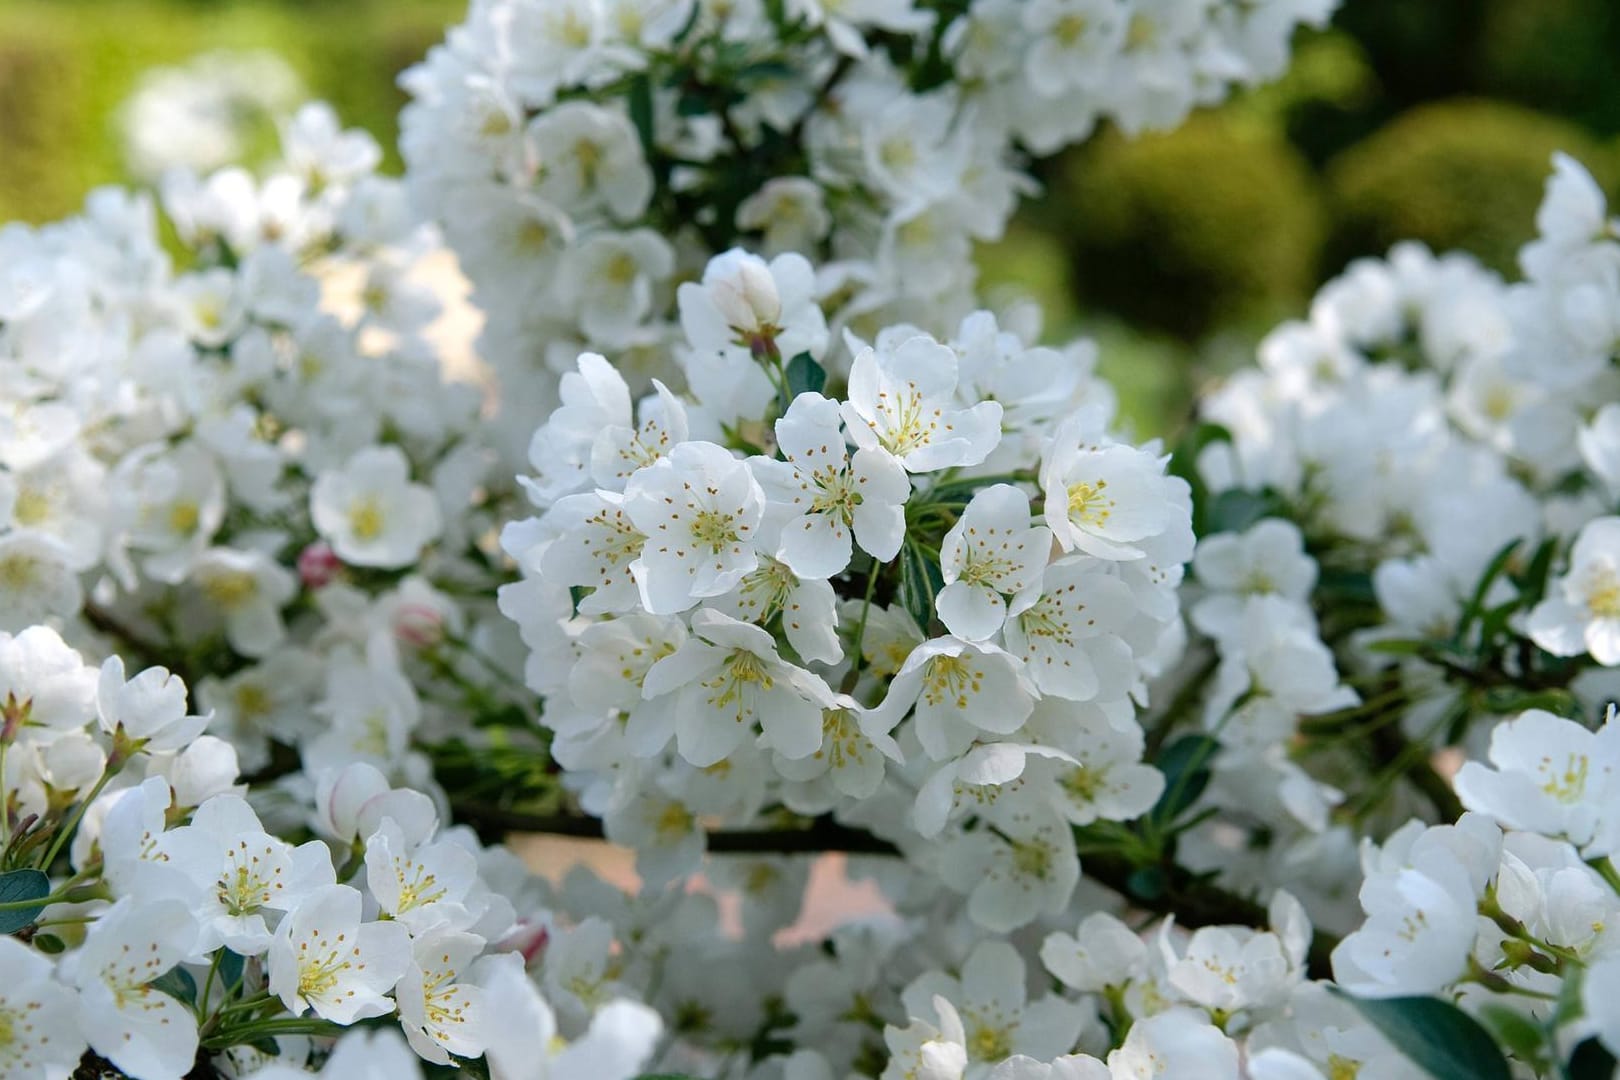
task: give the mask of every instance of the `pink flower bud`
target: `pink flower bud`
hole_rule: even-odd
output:
[[[297,568],[303,585],[310,589],[320,589],[331,583],[342,569],[343,564],[329,544],[323,541],[315,541],[302,550],[297,559]]]
[[[422,604],[407,604],[399,606],[393,613],[392,624],[395,637],[403,644],[419,649],[426,649],[437,645],[445,639],[443,615],[435,608]]]

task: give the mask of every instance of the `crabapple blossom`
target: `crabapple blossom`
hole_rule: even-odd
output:
[[[1476,761],[1465,762],[1455,778],[1456,791],[1464,806],[1493,818],[1506,827],[1563,838],[1595,855],[1609,854],[1620,833],[1614,809],[1620,796],[1620,727],[1611,718],[1596,733],[1570,720],[1534,708],[1498,725],[1492,732],[1489,751],[1490,767]]]
[[[893,456],[910,473],[927,473],[951,467],[978,465],[990,455],[1001,437],[1002,406],[989,400],[962,410],[955,405],[958,360],[954,351],[925,336],[914,336],[887,348],[865,347],[855,354],[849,378],[849,398],[840,408],[851,438],[861,450],[881,450]]]
[[[65,1076],[76,1067],[88,1041],[81,1030],[75,991],[54,979],[55,966],[48,958],[12,937],[0,938],[0,954],[7,977],[0,989],[0,1029],[6,1036],[0,1043],[0,1066],[7,1075],[25,1076],[33,1069],[43,1076],[54,1070]]]
[[[812,392],[796,396],[775,426],[777,442],[787,461],[756,457],[749,463],[768,501],[767,527],[779,537],[775,556],[801,577],[821,579],[836,575],[848,565],[854,542],[879,561],[893,560],[905,536],[904,505],[912,490],[905,474],[892,457],[869,447],[848,453],[837,402]]]
[[[198,1044],[197,1020],[189,1008],[152,984],[193,953],[199,927],[183,902],[176,900],[141,900],[127,897],[96,919],[83,947],[72,956],[71,979],[78,992],[79,1026],[92,1048],[129,1075],[137,1077],[179,1077],[191,1069]]]
[[[1011,602],[1012,608],[1026,608],[1036,601],[1051,547],[1051,532],[1044,526],[1030,526],[1029,499],[1013,485],[996,484],[976,493],[955,525],[945,535],[941,549],[942,576],[945,583],[936,600],[939,616],[953,634],[968,640],[983,641],[1001,629]]]
[[[407,972],[411,959],[410,936],[400,923],[362,921],[362,894],[347,885],[333,884],[311,889],[280,923],[268,950],[268,988],[295,1017],[310,1010],[324,1019],[346,1025],[364,1017],[385,1015],[394,1005],[386,996]]]
[[[392,447],[360,451],[341,468],[323,472],[311,487],[310,514],[317,530],[343,561],[360,566],[395,568],[414,562],[423,548],[440,534],[442,526],[438,502],[427,487],[410,481],[410,464],[402,452]]]
[[[1604,517],[1589,522],[1580,532],[1571,551],[1568,573],[1549,588],[1550,595],[1530,613],[1528,630],[1535,643],[1555,655],[1566,656],[1588,653],[1605,667],[1620,664],[1620,518]]]
[[[791,760],[816,752],[823,738],[822,710],[834,704],[833,693],[820,678],[779,658],[770,634],[756,626],[704,608],[691,618],[693,636],[650,668],[642,683],[645,698],[674,695],[672,706],[654,728],[642,732],[630,731],[629,738],[644,754],[658,751],[674,734],[682,757],[703,768],[721,760],[759,728],[761,742]]]
[[[753,540],[763,514],[764,497],[749,468],[718,445],[689,441],[673,448],[669,455],[632,475],[626,485],[622,507],[632,526],[647,539],[639,555],[629,566],[645,608],[653,614],[671,614],[686,610],[702,599],[727,592],[759,563]]]

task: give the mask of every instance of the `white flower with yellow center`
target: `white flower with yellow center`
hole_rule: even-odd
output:
[[[955,525],[946,534],[941,545],[941,564],[945,586],[936,599],[938,615],[952,633],[967,640],[983,641],[998,633],[1007,617],[1009,597],[1015,610],[1033,603],[1040,595],[1042,575],[1051,551],[1051,531],[1044,526],[1031,527],[1029,499],[1020,489],[1008,484],[996,484],[976,493]]]
[[[1191,622],[1203,633],[1220,638],[1234,633],[1241,622],[1248,597],[1274,595],[1290,601],[1305,603],[1317,579],[1317,563],[1304,551],[1304,539],[1298,527],[1290,521],[1268,517],[1241,533],[1220,532],[1199,541],[1192,567],[1199,584],[1209,591],[1197,601],[1190,613]]]
[[[78,1023],[74,991],[54,979],[55,964],[43,954],[10,936],[0,938],[0,969],[6,973],[0,984],[0,1077],[70,1076],[87,1045]]]
[[[1567,574],[1550,584],[1547,597],[1531,611],[1528,622],[1528,634],[1537,645],[1556,656],[1576,656],[1586,652],[1605,667],[1620,665],[1620,517],[1601,517],[1588,522],[1580,532],[1571,551]]]
[[[771,763],[784,778],[802,786],[784,791],[784,803],[799,813],[819,813],[832,808],[839,795],[854,799],[868,799],[876,792],[886,774],[886,761],[903,762],[903,757],[896,740],[872,727],[868,712],[851,699],[840,696],[835,704],[823,709],[823,732],[821,746],[811,755],[793,760],[775,754]]]
[[[47,534],[26,530],[18,530],[0,535],[0,629],[20,630],[51,619],[72,617],[84,599],[79,577],[70,566],[68,549]]]
[[[338,884],[315,889],[279,924],[268,954],[268,988],[295,1017],[312,1010],[319,1017],[342,1025],[391,1012],[395,1005],[387,996],[404,974],[412,959],[409,932],[398,922],[362,922],[362,896],[356,889]]]
[[[569,253],[559,288],[559,301],[574,312],[587,339],[611,350],[628,345],[653,309],[660,288],[672,276],[675,260],[673,249],[658,233],[645,228],[622,233],[602,232],[592,234]]]
[[[705,607],[766,628],[780,615],[782,633],[803,661],[830,664],[838,662],[843,656],[836,630],[838,622],[837,599],[831,584],[824,580],[802,580],[785,563],[763,556],[757,569],[745,576],[735,590],[706,602]]]
[[[478,867],[474,854],[449,840],[441,839],[418,845],[410,844],[399,824],[387,817],[365,843],[366,883],[383,913],[418,934],[437,928],[466,929],[476,918],[467,901],[477,881]]]
[[[1028,924],[1042,915],[1054,915],[1066,909],[1079,878],[1080,863],[1070,825],[1042,807],[1016,803],[996,807],[992,813],[997,828],[961,832],[948,843],[941,862],[943,879],[953,888],[968,895],[968,914],[974,923],[1002,934]]]
[[[1105,560],[1136,560],[1146,555],[1139,543],[1162,534],[1173,524],[1178,510],[1172,487],[1181,480],[1165,476],[1166,459],[1126,444],[1099,444],[1090,430],[1090,417],[1063,424],[1045,450],[1040,474],[1046,521],[1064,551],[1078,550]]]
[[[1115,700],[1128,693],[1137,675],[1131,649],[1124,639],[1138,606],[1129,586],[1086,557],[1070,557],[1046,567],[1038,597],[1031,602],[1015,604],[1003,630],[1008,651],[1023,660],[1032,683],[1042,693],[1074,701]]]
[[[971,466],[984,462],[1001,438],[1002,405],[989,400],[965,409],[957,408],[958,357],[954,350],[921,333],[890,347],[861,349],[854,358],[849,379],[848,400],[840,407],[851,438],[862,449],[880,449],[894,456],[909,473],[925,473],[956,466]]]
[[[648,539],[639,557],[630,564],[645,609],[654,614],[672,614],[688,609],[703,598],[720,595],[735,587],[759,563],[753,542],[764,511],[764,497],[748,466],[722,447],[708,442],[687,442],[674,447],[668,456],[634,474],[626,485],[623,507],[633,526]]]
[[[450,1055],[465,1058],[481,1057],[489,1037],[484,1028],[484,989],[459,977],[483,952],[486,942],[482,937],[465,932],[439,929],[412,941],[412,960],[395,990],[401,1022],[409,1043],[423,1059],[438,1065],[450,1065]]]
[[[975,945],[960,968],[960,979],[937,970],[925,972],[906,987],[901,998],[909,1015],[927,1020],[937,1019],[931,1002],[938,997],[953,1002],[963,1026],[971,1073],[982,1075],[985,1069],[1016,1053],[1045,1061],[1072,1050],[1084,1027],[1088,1012],[1085,1006],[1048,993],[1033,1001],[1028,1000],[1026,965],[1016,949],[1004,941],[984,940]]]
[[[602,209],[624,222],[641,216],[653,191],[653,176],[643,156],[637,132],[623,111],[584,101],[569,101],[541,113],[528,127],[528,137],[539,158],[536,194],[571,215]]]
[[[192,1069],[198,1045],[197,1020],[190,1007],[152,984],[192,954],[199,930],[191,913],[182,901],[125,898],[106,911],[92,924],[83,947],[66,962],[65,973],[79,992],[79,1023],[92,1048],[129,1076],[182,1076]]]
[[[838,574],[849,564],[853,540],[880,562],[892,561],[898,553],[905,531],[904,506],[912,491],[907,475],[892,456],[876,449],[860,449],[850,456],[841,424],[838,403],[813,392],[798,395],[774,427],[785,462],[757,456],[749,462],[768,500],[767,531],[775,537],[776,556],[801,577],[826,579]]]
[[[560,498],[542,518],[540,529],[555,536],[539,555],[540,574],[551,584],[591,590],[579,599],[578,608],[585,615],[628,611],[638,606],[639,588],[630,568],[641,555],[648,539],[633,523],[617,493],[599,490]]]
[[[994,644],[969,642],[950,636],[928,641],[914,649],[891,682],[886,699],[872,712],[875,729],[889,732],[915,707],[914,730],[925,752],[934,760],[944,760],[964,753],[980,733],[1007,735],[1019,729],[1034,707],[1035,697],[1026,686],[1022,662]]]
[[[206,602],[223,616],[228,641],[237,652],[246,657],[256,658],[266,656],[286,635],[280,611],[298,593],[297,577],[262,552],[214,548],[200,555],[191,571],[190,580]]]
[[[676,652],[655,664],[644,679],[644,695],[650,700],[668,698],[668,707],[647,718],[658,734],[630,732],[645,752],[647,747],[661,747],[673,733],[681,756],[699,768],[715,765],[760,730],[760,743],[786,758],[803,758],[820,748],[823,736],[822,709],[834,704],[834,694],[819,677],[781,660],[771,635],[761,628],[704,608],[692,616],[692,635]]]
[[[410,481],[410,462],[396,445],[367,448],[355,454],[343,467],[320,473],[311,489],[310,508],[315,530],[330,543],[341,560],[359,566],[399,569],[416,561],[424,547],[443,532],[439,504],[431,488]]]
[[[186,443],[171,451],[159,446],[147,447],[125,456],[109,479],[114,507],[126,526],[112,561],[127,580],[134,580],[123,563],[122,548],[127,547],[148,553],[143,561],[145,572],[169,584],[182,580],[196,556],[204,550],[224,519],[226,500],[225,479],[214,456],[195,443]]]
[[[1464,806],[1494,818],[1504,827],[1568,839],[1591,858],[1612,853],[1620,835],[1620,725],[1612,717],[1597,731],[1542,710],[1532,709],[1497,725],[1490,736],[1489,766],[1473,761],[1465,763],[1455,777],[1455,789]]]
[[[1112,60],[1124,44],[1127,8],[1113,0],[1030,0],[1023,10],[1023,26],[1035,38],[1025,66],[1026,79],[1041,97],[1051,99],[1075,90],[1090,90],[1102,84],[1113,70]]]
[[[194,912],[201,926],[200,953],[223,946],[242,956],[262,955],[272,940],[271,924],[317,886],[334,884],[335,875],[329,850],[317,840],[296,847],[266,833],[256,814],[240,796],[227,794],[211,798],[198,808],[189,824],[165,833],[164,846],[172,865],[192,879],[197,888]]]

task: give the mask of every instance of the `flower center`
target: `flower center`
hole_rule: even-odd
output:
[[[384,516],[377,500],[373,497],[363,497],[352,502],[348,511],[348,520],[351,532],[356,539],[365,542],[375,540],[382,534],[384,525]]]
[[[207,577],[202,584],[203,592],[218,606],[228,611],[237,609],[252,599],[258,593],[257,581],[251,573],[244,571],[234,571]]]
[[[21,553],[13,553],[0,558],[0,586],[14,592],[21,592],[36,583],[39,577],[40,562],[32,556]]]
[[[1067,490],[1070,520],[1096,528],[1105,525],[1115,504],[1113,498],[1104,494],[1108,486],[1107,481],[1100,479],[1094,482],[1081,481],[1070,485]]]
[[[736,516],[722,511],[704,509],[695,513],[690,530],[691,536],[696,543],[711,550],[715,555],[741,540],[736,526]]]
[[[48,518],[51,507],[50,499],[42,492],[32,488],[25,488],[18,492],[13,507],[13,516],[18,525],[31,526],[38,525]]]
[[[1031,877],[1044,880],[1050,874],[1052,866],[1052,852],[1046,846],[1034,841],[1014,842],[1011,849],[1011,859],[1013,867],[1017,874],[1024,877]]]
[[[1579,802],[1584,796],[1589,769],[1589,760],[1586,755],[1570,753],[1561,772],[1554,770],[1550,756],[1542,758],[1542,773],[1548,777],[1540,790],[1568,805]]]
[[[171,505],[168,516],[169,527],[175,534],[189,534],[197,528],[200,518],[200,511],[198,505],[192,500],[180,500]]]
[[[947,701],[959,709],[966,709],[970,694],[976,694],[982,689],[983,671],[975,669],[967,658],[960,656],[939,656],[930,661],[924,678],[923,693],[924,700],[932,707]]]

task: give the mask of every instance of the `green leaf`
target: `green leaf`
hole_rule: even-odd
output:
[[[223,953],[218,970],[218,978],[219,984],[223,989],[228,990],[241,982],[243,977],[245,962],[244,957],[234,952],[227,950]]]
[[[944,585],[939,567],[913,544],[907,544],[901,551],[901,578],[898,591],[898,598],[925,634],[932,619],[935,598]]]
[[[1207,503],[1205,517],[1206,533],[1227,532],[1243,532],[1266,517],[1277,516],[1282,508],[1275,494],[1269,491],[1252,491],[1241,489],[1229,489],[1217,495]]]
[[[1506,544],[1495,554],[1482,575],[1460,617],[1452,640],[1459,642],[1464,641],[1474,622],[1483,616],[1485,599],[1492,586],[1505,570],[1512,556],[1522,542],[1515,538]]]
[[[176,966],[158,978],[152,981],[149,985],[188,1005],[195,1005],[199,988],[190,973],[180,966]]]
[[[821,393],[826,384],[827,376],[825,369],[806,352],[801,352],[793,357],[788,363],[786,370],[786,382],[790,402],[801,393]]]
[[[1564,1069],[1566,1080],[1609,1080],[1616,1075],[1617,1059],[1596,1038],[1589,1038],[1578,1045]]]
[[[1168,745],[1153,763],[1165,776],[1165,790],[1148,816],[1155,825],[1162,827],[1170,824],[1195,802],[1208,785],[1211,775],[1209,766],[1219,748],[1216,740],[1211,735],[1196,734],[1185,736]]]
[[[1479,1018],[1503,1046],[1523,1061],[1534,1062],[1540,1055],[1544,1039],[1542,1029],[1522,1013],[1506,1006],[1486,1003],[1479,1007]]]
[[[1365,643],[1363,647],[1369,652],[1396,655],[1420,655],[1428,649],[1429,643],[1423,640],[1401,639],[1385,639]]]
[[[48,955],[58,955],[66,951],[66,943],[59,937],[45,933],[36,933],[32,939],[32,943],[36,949]]]
[[[1166,876],[1163,868],[1156,866],[1137,868],[1127,878],[1127,888],[1131,896],[1146,902],[1151,902],[1159,899],[1164,895],[1166,887]]]
[[[49,879],[43,872],[33,869],[19,869],[0,875],[0,904],[22,904],[48,896],[51,890]],[[30,926],[39,916],[44,909],[44,904],[36,906],[28,906],[0,909],[0,934],[9,935]]]
[[[643,72],[631,80],[628,90],[627,101],[629,116],[638,134],[644,156],[650,159],[654,152],[654,116],[651,86],[648,76]]]
[[[1437,1080],[1511,1080],[1511,1073],[1501,1050],[1486,1029],[1476,1020],[1451,1003],[1433,997],[1411,997],[1380,999],[1365,999],[1343,994],[1402,1054]]]

